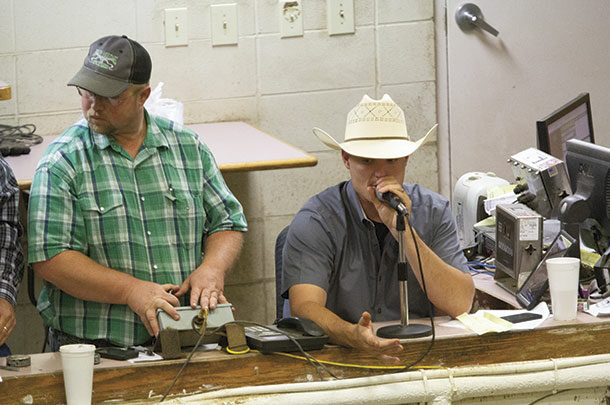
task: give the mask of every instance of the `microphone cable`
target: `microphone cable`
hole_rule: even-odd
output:
[[[433,346],[435,342],[434,308],[434,307],[428,297],[421,259],[420,253],[414,231],[412,225],[410,221],[409,215],[404,215],[410,231],[416,251],[417,257],[424,294],[428,303],[431,327],[432,334],[430,342],[427,348],[420,357],[413,362],[403,367],[401,370],[404,371],[408,370],[418,363],[429,353]]]

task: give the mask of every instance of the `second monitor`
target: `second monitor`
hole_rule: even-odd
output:
[[[566,144],[569,139],[576,139],[594,143],[594,138],[592,121],[591,106],[589,93],[582,93],[541,120],[536,122],[537,128],[537,148],[561,160],[565,161],[567,149]]]

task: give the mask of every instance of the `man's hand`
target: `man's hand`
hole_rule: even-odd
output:
[[[389,362],[396,363],[400,361],[398,357],[394,356],[402,351],[403,349],[399,339],[387,339],[377,337],[374,333],[371,319],[371,315],[367,312],[363,312],[358,324],[354,324],[355,330],[349,345],[354,348],[360,350],[372,351],[381,354],[382,359]]]
[[[178,297],[183,295],[191,289],[190,300],[190,304],[193,309],[199,304],[204,308],[214,310],[219,303],[228,303],[227,298],[223,295],[224,277],[224,271],[215,269],[202,264],[185,280],[176,293]]]
[[[383,222],[390,230],[394,230],[396,225],[396,211],[387,204],[379,200],[376,196],[375,192],[376,190],[383,194],[388,191],[394,194],[400,198],[409,213],[411,212],[411,201],[409,197],[402,187],[402,184],[398,183],[393,177],[389,176],[378,179],[379,180],[376,187],[368,186],[369,197]]]
[[[10,335],[16,323],[15,312],[13,306],[7,300],[0,298],[0,345],[4,344],[7,339]]]
[[[159,328],[156,315],[157,309],[160,308],[169,314],[173,319],[178,320],[180,316],[174,307],[178,306],[179,302],[178,298],[170,293],[170,290],[174,290],[178,289],[178,285],[166,284],[162,285],[152,282],[134,279],[126,300],[127,304],[140,318],[151,336],[157,336],[159,332]]]

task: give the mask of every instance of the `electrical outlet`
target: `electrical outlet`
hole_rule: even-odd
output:
[[[225,4],[211,5],[211,22],[212,44],[213,46],[222,45],[230,45],[238,43],[237,14],[237,3],[232,3],[230,4]]]
[[[188,41],[187,22],[187,8],[173,8],[169,9],[165,9],[165,43],[166,47],[187,45]]]
[[[328,27],[329,35],[336,35],[340,34],[353,33],[355,32],[354,21],[354,5],[353,0],[327,0],[327,7]]]
[[[280,38],[303,36],[303,23],[302,6],[300,1],[292,1],[278,0],[280,24]]]

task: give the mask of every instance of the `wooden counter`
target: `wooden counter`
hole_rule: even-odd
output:
[[[419,365],[450,367],[581,356],[610,353],[610,319],[599,319],[580,313],[577,320],[560,322],[547,319],[539,329],[486,334],[479,336],[461,329],[436,326],[436,341],[432,349]],[[171,393],[184,392],[188,394],[244,386],[276,384],[312,381],[320,381],[320,373],[306,361],[281,356],[250,353],[243,355],[230,355],[217,351],[202,353],[197,353],[186,368]],[[136,364],[102,359],[102,363],[94,367],[93,402],[137,400],[163,394],[182,365],[183,360],[173,360]],[[63,382],[59,354],[54,353],[32,355],[32,365],[19,372],[0,370],[0,396],[4,403],[20,404],[22,398],[31,394],[34,404],[56,404],[65,401]],[[328,346],[321,350],[310,353],[318,359],[344,363],[367,365],[382,365],[375,355],[335,346]],[[408,341],[400,357],[404,365],[412,362],[424,352],[429,344],[430,338],[421,338]],[[396,372],[396,370],[383,370],[329,366],[330,370],[340,378],[349,378]],[[441,323],[448,318],[438,318],[435,323]]]

